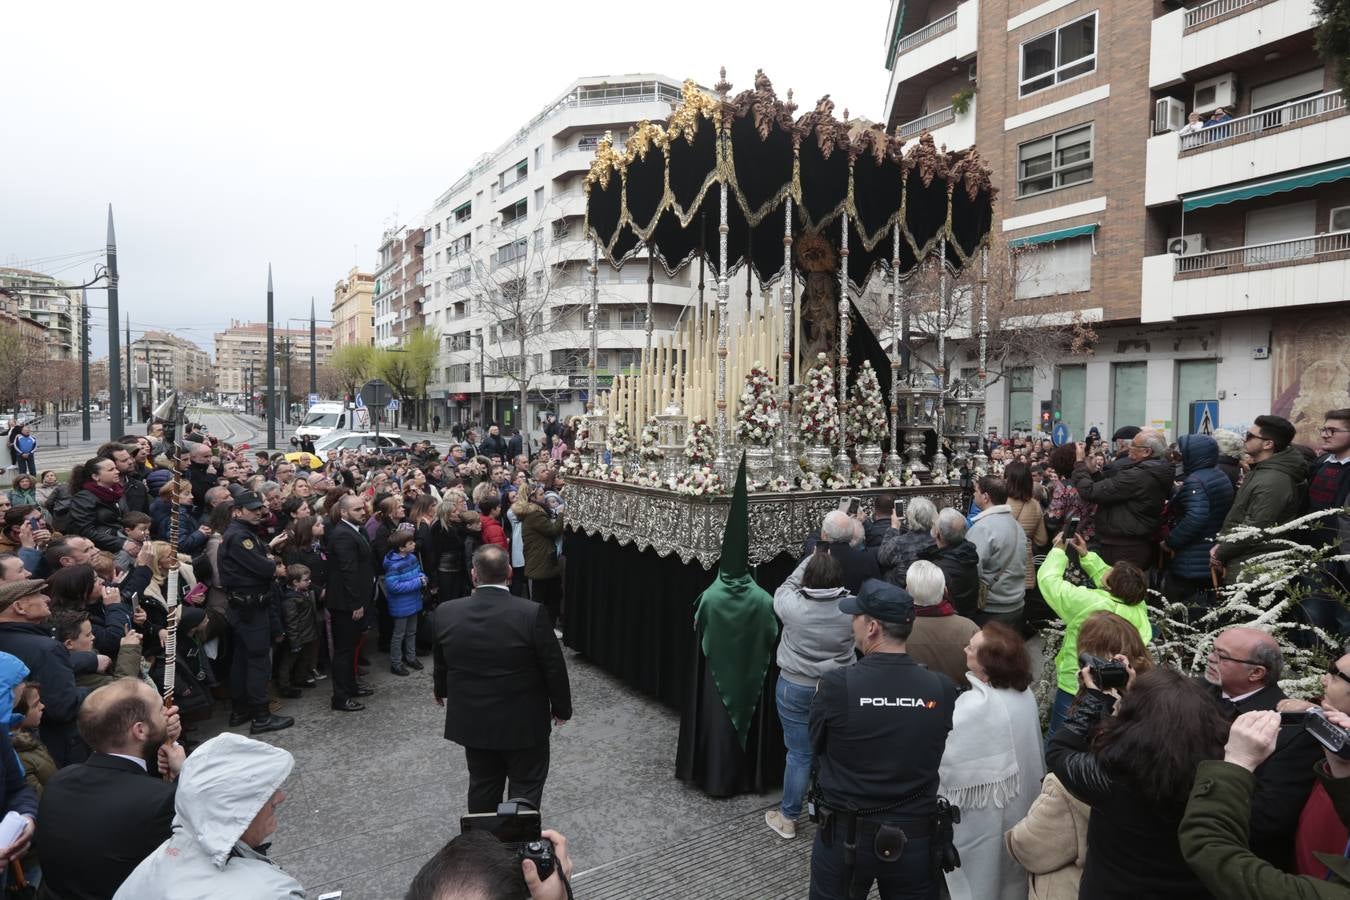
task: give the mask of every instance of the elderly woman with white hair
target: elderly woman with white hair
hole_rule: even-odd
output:
[[[965,688],[967,668],[965,649],[972,636],[981,629],[971,620],[958,614],[949,599],[944,573],[934,562],[919,559],[910,565],[906,574],[907,589],[913,600],[916,616],[911,634],[906,644],[907,653],[930,670],[944,674],[960,687]]]
[[[931,531],[937,519],[937,509],[931,501],[923,497],[917,497],[908,501],[905,508],[905,516],[908,527],[902,528],[898,513],[892,512],[892,526],[877,551],[877,561],[886,580],[902,589],[906,587],[906,575],[910,564],[934,548],[935,544]]]

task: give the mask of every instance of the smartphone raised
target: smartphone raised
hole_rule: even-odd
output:
[[[1073,516],[1068,519],[1063,528],[1062,532],[1065,542],[1069,542],[1075,537],[1080,521],[1080,516]]]

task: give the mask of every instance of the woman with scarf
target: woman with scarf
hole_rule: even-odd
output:
[[[965,650],[970,690],[962,693],[955,703],[952,727],[941,762],[939,793],[961,810],[961,821],[954,834],[961,861],[961,866],[946,875],[951,900],[1026,900],[1027,876],[1005,847],[1003,833],[1023,818],[1040,790],[1044,769],[1037,703],[1029,687],[1033,679],[1031,661],[1021,636],[1004,624],[991,621],[972,637]]]
[[[98,548],[115,554],[129,544],[121,525],[122,513],[120,502],[125,491],[114,461],[106,457],[96,457],[72,469],[70,487],[73,497],[70,510],[71,531],[92,541]],[[134,553],[138,548],[132,545],[125,549]]]

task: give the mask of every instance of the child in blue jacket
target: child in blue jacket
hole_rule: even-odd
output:
[[[418,615],[423,607],[423,589],[427,582],[415,550],[415,532],[400,529],[389,538],[389,551],[385,556],[383,582],[390,616],[394,620],[390,649],[391,673],[401,676],[409,675],[409,668],[421,670],[424,665],[417,660],[415,647]]]

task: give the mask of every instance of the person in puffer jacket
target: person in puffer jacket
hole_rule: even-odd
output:
[[[775,695],[787,752],[782,803],[766,813],[766,822],[781,838],[792,839],[810,776],[813,754],[808,728],[810,706],[820,678],[827,673],[855,662],[852,616],[840,611],[837,602],[848,595],[841,562],[831,554],[829,543],[817,543],[815,551],[806,557],[774,594],[774,612],[784,624],[776,656],[780,670]]]
[[[385,555],[383,582],[389,614],[394,621],[390,649],[391,673],[406,677],[410,669],[423,669],[416,656],[417,619],[423,605],[423,590],[427,583],[416,552],[416,534],[410,530],[398,530],[389,539],[390,551]]]
[[[1181,436],[1176,444],[1181,457],[1184,480],[1168,505],[1169,528],[1165,544],[1173,555],[1165,576],[1163,593],[1172,602],[1186,604],[1198,612],[1203,610],[1204,604],[1197,604],[1197,598],[1212,585],[1209,554],[1236,495],[1231,480],[1218,466],[1220,455],[1219,445],[1213,437],[1197,434]]]

